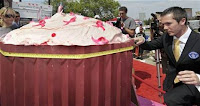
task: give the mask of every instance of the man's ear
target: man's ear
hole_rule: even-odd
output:
[[[184,25],[185,25],[186,22],[186,18],[182,18],[179,23],[179,24]]]

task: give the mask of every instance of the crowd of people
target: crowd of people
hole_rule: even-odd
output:
[[[200,105],[200,64],[200,51],[199,47],[200,43],[200,35],[194,31],[190,29],[187,24],[187,13],[183,8],[179,7],[171,7],[163,11],[160,15],[159,21],[163,27],[163,33],[155,39],[151,39],[151,41],[145,40],[145,35],[143,26],[140,24],[138,33],[136,33],[136,24],[133,18],[127,16],[128,9],[123,6],[119,8],[119,18],[115,26],[121,29],[122,33],[127,34],[132,38],[133,38],[135,42],[138,46],[139,52],[137,56],[138,59],[143,59],[143,50],[151,50],[162,49],[168,59],[167,61],[169,62],[166,66],[167,69],[166,76],[163,86],[166,92],[164,96],[164,102],[169,106],[192,106],[193,104]],[[15,29],[20,28],[20,13],[16,11],[9,7],[3,7],[0,11],[0,37],[3,37],[7,33]],[[99,19],[99,16],[95,16],[94,18]]]

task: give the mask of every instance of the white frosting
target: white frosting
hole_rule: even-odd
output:
[[[68,46],[73,45],[85,46],[90,45],[96,45],[118,43],[125,42],[131,39],[127,35],[123,35],[120,29],[117,28],[111,25],[110,24],[96,19],[85,17],[84,16],[70,13],[71,14],[57,13],[48,19],[44,19],[45,25],[44,23],[42,27],[42,24],[39,25],[39,22],[31,22],[28,24],[24,26],[19,29],[14,30],[8,33],[3,40],[4,45],[5,44],[24,45],[64,45]],[[105,40],[109,42],[98,43],[99,40],[96,39],[103,38],[107,39]],[[97,21],[104,24],[102,27],[97,27]],[[66,23],[71,20],[73,21],[66,24]],[[96,43],[95,40],[97,40],[98,41]]]

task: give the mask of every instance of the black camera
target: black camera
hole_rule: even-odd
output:
[[[115,22],[113,22],[113,26],[120,28],[121,28],[121,17],[117,17],[117,21]]]
[[[153,21],[151,22],[151,26],[150,26],[153,31],[153,38],[157,38],[157,37],[161,36],[159,28],[159,21],[156,16],[155,14],[151,13],[152,18],[153,16]]]

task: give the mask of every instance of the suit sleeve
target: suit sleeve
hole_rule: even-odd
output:
[[[146,41],[142,44],[140,46],[142,49],[147,50],[152,50],[159,49],[163,48],[163,40],[164,42],[163,38],[164,40],[164,35],[163,35],[159,37],[155,39],[154,39],[151,41]]]

